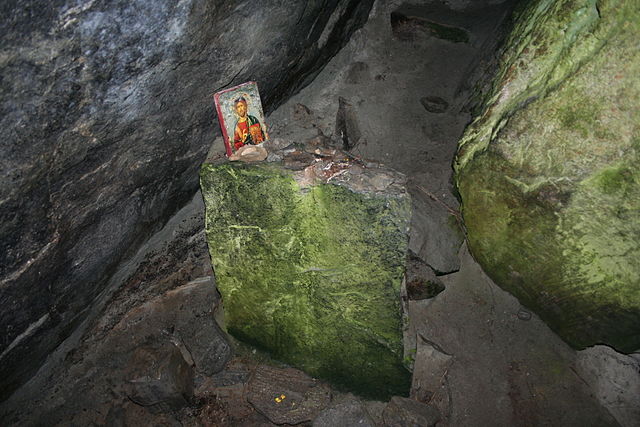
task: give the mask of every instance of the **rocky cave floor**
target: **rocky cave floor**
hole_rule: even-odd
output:
[[[624,406],[614,415],[600,404],[603,394],[614,407],[625,388],[597,389],[599,365],[606,358],[610,376],[623,375],[628,362],[604,346],[577,353],[566,345],[541,320],[521,306],[515,298],[498,288],[484,273],[467,250],[461,233],[455,232],[460,210],[451,182],[451,164],[457,142],[469,120],[470,78],[489,63],[485,52],[495,49],[495,29],[508,15],[508,8],[498,7],[464,13],[438,8],[418,10],[383,1],[375,4],[368,23],[307,87],[268,117],[270,136],[302,144],[319,136],[347,146],[354,156],[378,161],[407,174],[416,209],[421,212],[411,228],[413,257],[409,260],[408,295],[403,303],[409,320],[405,332],[406,361],[414,368],[410,399],[394,398],[389,402],[368,401],[340,391],[226,337],[214,320],[223,316],[210,265],[203,228],[203,205],[199,194],[168,223],[132,261],[132,273],[115,294],[102,296],[103,314],[87,323],[53,354],[36,376],[2,405],[3,424],[16,425],[259,425],[291,424],[327,426],[350,425],[449,425],[453,426],[610,425],[627,424]],[[215,141],[210,157],[224,152],[220,141]],[[451,30],[443,33],[434,29],[433,22]],[[160,381],[152,378],[156,372],[163,372]]]

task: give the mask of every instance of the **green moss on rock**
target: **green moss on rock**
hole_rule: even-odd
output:
[[[304,369],[312,375],[327,379],[337,385],[366,396],[382,398],[397,394],[407,395],[411,377],[402,364],[402,341],[399,296],[400,285],[404,274],[410,204],[406,196],[382,196],[355,193],[342,186],[321,184],[301,189],[290,172],[268,165],[225,164],[217,166],[204,164],[201,171],[201,184],[206,206],[206,231],[218,287],[224,299],[225,322],[230,333],[240,339],[270,351],[275,358]]]
[[[521,10],[514,30],[506,45],[500,70],[480,115],[466,131],[460,144],[456,165],[456,178],[463,203],[463,210],[471,250],[493,279],[535,311],[568,342],[579,348],[599,343],[609,344],[622,351],[633,351],[640,348],[640,146],[640,88],[637,78],[640,73],[640,4],[631,0],[594,1],[590,0],[556,1],[538,0]]]

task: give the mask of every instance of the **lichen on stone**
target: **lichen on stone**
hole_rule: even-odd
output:
[[[268,351],[277,359],[301,368],[313,375],[365,396],[385,398],[394,394],[407,395],[410,380],[409,374],[402,364],[402,340],[399,295],[407,249],[407,231],[410,214],[410,202],[406,194],[388,196],[353,192],[344,185],[318,184],[301,188],[294,178],[294,173],[276,165],[204,164],[201,170],[201,185],[206,206],[206,232],[218,287],[223,297],[226,325],[231,335]]]
[[[456,164],[456,179],[463,202],[463,211],[471,250],[496,282],[516,295],[524,304],[533,309],[568,342],[579,348],[604,342],[622,351],[633,351],[640,347],[640,223],[640,163],[638,158],[640,135],[640,89],[637,78],[640,73],[640,6],[637,2],[621,0],[598,1],[592,0],[538,1],[528,4],[518,15],[514,29],[504,48],[500,69],[491,92],[486,98],[480,115],[468,128],[460,143]]]

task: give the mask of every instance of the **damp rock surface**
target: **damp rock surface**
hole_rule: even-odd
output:
[[[625,353],[640,349],[640,221],[639,128],[640,94],[636,76],[640,74],[640,51],[636,42],[640,34],[640,8],[635,0],[618,0],[587,2],[538,0],[518,11],[512,34],[505,44],[497,75],[490,90],[482,94],[484,101],[477,118],[467,129],[460,143],[456,161],[456,179],[462,199],[464,217],[471,251],[495,282],[516,295],[526,307],[536,312],[566,341],[577,349],[603,342]]]
[[[225,163],[217,165],[204,163],[201,172],[201,184],[206,206],[206,232],[218,287],[224,299],[226,325],[230,333],[239,339],[269,350],[274,357],[362,395],[384,397],[396,394],[407,395],[409,387],[409,374],[402,364],[402,343],[400,305],[400,286],[404,276],[410,214],[410,201],[404,187],[404,177],[397,172],[372,164],[361,164],[338,150],[327,148],[333,155],[320,154],[306,167],[296,170],[285,168],[287,155],[296,156],[299,148],[285,149],[285,159],[277,163],[253,164]]]

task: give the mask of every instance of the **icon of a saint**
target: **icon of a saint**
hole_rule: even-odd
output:
[[[235,125],[234,138],[234,146],[236,150],[245,145],[257,145],[265,140],[265,133],[259,120],[255,117],[248,114],[247,101],[244,97],[241,96],[234,101],[234,109],[237,116],[238,117]]]

